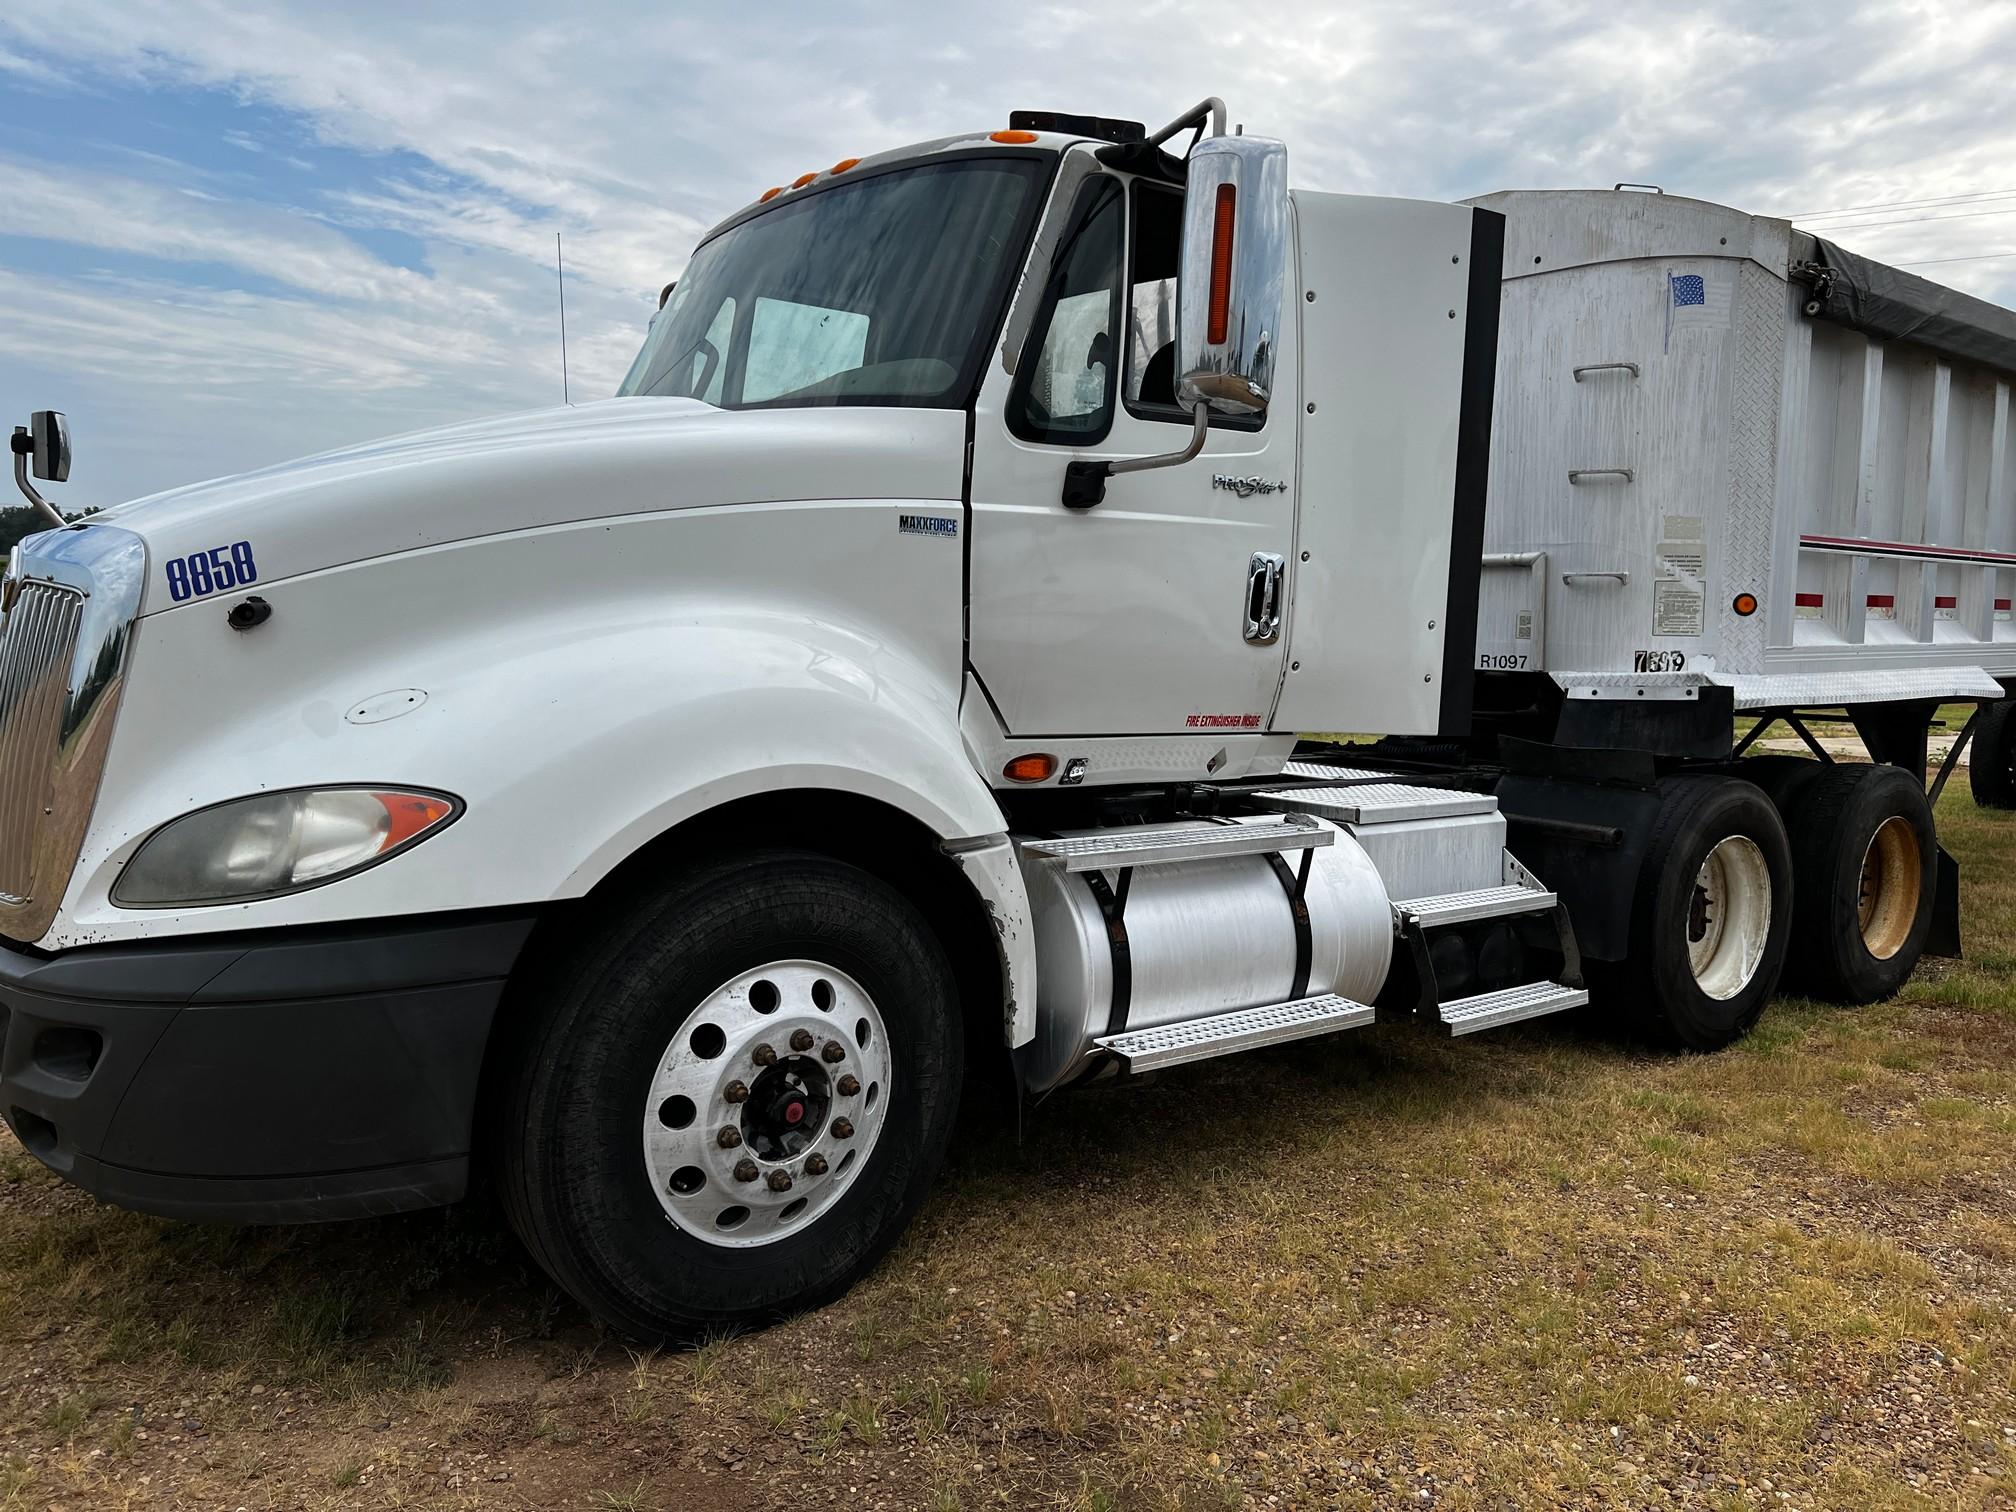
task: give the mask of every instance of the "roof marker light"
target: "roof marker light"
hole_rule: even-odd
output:
[[[1005,129],[992,132],[989,139],[994,142],[1008,144],[1026,144],[1035,142],[1038,138],[1035,132],[1016,129]]]
[[[782,192],[782,186],[774,186],[765,190],[758,198],[758,203],[766,203]]]
[[[858,165],[861,160],[857,157],[847,157],[835,163],[829,171],[833,174],[843,173]]]
[[[816,172],[806,172],[793,181],[790,187],[794,189],[802,188],[813,181],[817,176]]]

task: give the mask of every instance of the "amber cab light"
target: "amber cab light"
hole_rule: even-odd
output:
[[[1224,183],[1217,186],[1208,290],[1207,344],[1222,345],[1228,339],[1229,291],[1234,234],[1236,191],[1232,184]]]
[[[1057,761],[1054,755],[1047,753],[1029,753],[1011,758],[1003,768],[1003,776],[1012,781],[1030,783],[1045,781],[1056,772]]]
[[[759,196],[758,203],[766,203],[782,192],[782,186],[774,186],[767,189]]]
[[[828,172],[835,174],[839,174],[850,170],[859,164],[860,160],[858,157],[847,157],[835,163]]]
[[[992,132],[989,139],[994,142],[1006,144],[1027,144],[1037,141],[1037,134],[1031,131],[1016,129],[1005,129]]]

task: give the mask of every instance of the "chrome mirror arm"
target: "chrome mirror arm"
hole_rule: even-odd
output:
[[[1221,97],[1209,97],[1150,136],[1145,145],[1155,149],[1182,130],[1203,124],[1208,117],[1210,126],[1209,135],[1222,137],[1226,132],[1227,108]]]
[[[50,501],[43,497],[29,480],[28,459],[33,447],[32,439],[27,427],[15,426],[10,445],[13,455],[13,469],[15,482],[28,501],[48,519],[55,528],[64,528],[69,523]]]
[[[1076,460],[1067,465],[1061,502],[1070,509],[1087,509],[1103,501],[1105,494],[1105,480],[1110,476],[1177,466],[1189,462],[1200,454],[1208,437],[1209,408],[1201,402],[1193,407],[1193,429],[1188,443],[1177,451],[1130,458]]]

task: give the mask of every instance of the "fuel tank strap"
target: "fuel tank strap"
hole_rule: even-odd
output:
[[[1303,867],[1298,877],[1280,853],[1268,853],[1267,858],[1287,897],[1293,923],[1296,955],[1293,981],[1289,997],[1298,1000],[1307,994],[1313,954],[1311,919],[1306,897],[1308,861],[1313,852],[1305,852]]]
[[[1104,873],[1092,871],[1082,874],[1100,910],[1106,926],[1111,962],[1112,985],[1109,1006],[1107,1035],[1119,1034],[1126,1029],[1131,1002],[1132,975],[1130,946],[1124,916],[1125,906],[1132,876],[1131,868],[1120,870],[1118,891],[1107,883]]]

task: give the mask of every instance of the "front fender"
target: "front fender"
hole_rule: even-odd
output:
[[[749,505],[592,522],[435,547],[261,586],[273,618],[249,634],[229,630],[220,603],[195,604],[142,619],[101,796],[69,896],[44,946],[536,903],[581,895],[649,840],[719,804],[782,788],[840,790],[890,804],[948,842],[1001,836],[1006,822],[959,740],[961,558],[955,538],[898,531],[898,516],[929,508],[956,517],[957,506],[908,500]],[[107,896],[119,869],[148,832],[186,811],[261,790],[358,781],[440,788],[464,798],[468,810],[450,828],[384,865],[319,888],[253,903],[159,910],[114,909]],[[1016,904],[999,877],[975,887],[998,907]]]

